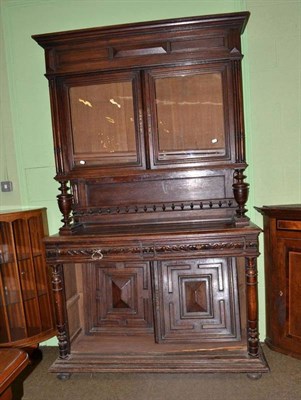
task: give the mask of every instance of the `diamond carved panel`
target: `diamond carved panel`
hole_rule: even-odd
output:
[[[236,267],[235,258],[216,258],[208,259],[177,261],[166,261],[155,263],[154,268],[154,275],[156,322],[156,342],[175,342],[240,340],[240,331],[239,308]]]
[[[131,279],[124,278],[120,278],[116,277],[118,278],[113,278],[111,283],[112,285],[112,305],[114,309],[123,308],[133,308],[131,304],[132,303],[131,288],[132,287],[131,283]]]
[[[102,332],[116,334],[133,334],[149,332],[153,332],[153,317],[151,295],[151,288],[149,263],[127,263],[119,262],[115,263],[105,262],[90,266],[91,268],[89,280],[90,284],[88,287],[93,288],[88,296],[90,306],[93,311],[88,325],[88,329],[90,333]]]
[[[204,313],[208,313],[208,302],[207,295],[208,291],[206,281],[202,279],[197,280],[193,280],[184,278],[182,281],[183,291],[185,294],[185,301],[182,303],[186,306],[184,311],[185,315],[187,315],[196,312]]]

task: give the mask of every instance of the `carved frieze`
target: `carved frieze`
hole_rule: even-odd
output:
[[[228,241],[221,241],[202,243],[191,243],[164,245],[156,245],[126,246],[122,247],[118,246],[114,247],[90,247],[54,248],[56,249],[51,248],[46,250],[47,258],[50,259],[61,257],[87,258],[93,261],[101,260],[104,256],[115,256],[131,254],[141,256],[145,256],[149,255],[154,257],[157,255],[173,254],[180,253],[198,253],[204,251],[224,251],[229,250],[246,251],[250,250],[257,251],[258,245],[257,241],[245,241],[243,237],[241,240],[226,242]]]

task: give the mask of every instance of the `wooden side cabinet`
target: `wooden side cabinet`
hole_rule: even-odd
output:
[[[267,335],[266,342],[269,347],[282,353],[301,358],[301,244],[301,204],[297,205],[271,206],[265,206],[257,209],[264,217],[265,270],[266,290],[266,313]]]
[[[55,335],[52,303],[50,295],[50,282],[45,260],[45,253],[42,240],[48,233],[46,214],[46,209],[37,209],[24,211],[0,212],[0,347],[31,347]]]

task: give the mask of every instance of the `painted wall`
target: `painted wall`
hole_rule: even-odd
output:
[[[17,206],[21,203],[16,155],[15,148],[14,133],[12,128],[12,124],[10,104],[10,95],[8,86],[7,65],[4,44],[4,39],[3,24],[0,24],[0,181],[14,181],[14,190],[11,192],[0,192],[0,208],[9,208]],[[0,21],[1,23],[1,13],[2,9],[0,7]]]
[[[252,13],[243,39],[244,61],[244,90],[248,161],[250,166],[247,171],[251,192],[248,204],[249,214],[255,223],[262,225],[261,216],[252,209],[254,205],[290,203],[300,203],[300,165],[301,161],[300,144],[301,137],[300,118],[301,90],[300,86],[301,56],[301,0],[181,0],[84,0],[0,0],[3,31],[3,40],[0,44],[1,54],[5,55],[1,62],[1,99],[1,118],[5,117],[5,127],[0,126],[1,140],[5,139],[7,159],[16,191],[12,194],[2,194],[0,207],[18,204],[34,207],[47,207],[50,233],[56,233],[61,218],[56,206],[57,184],[52,178],[55,174],[49,101],[47,80],[43,75],[45,71],[43,50],[31,39],[31,35],[50,32],[147,20],[248,10]],[[263,257],[259,261],[260,332],[262,340],[265,335]],[[1,149],[0,178],[3,179],[5,163]]]

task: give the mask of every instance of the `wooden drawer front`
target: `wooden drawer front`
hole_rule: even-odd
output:
[[[157,310],[156,337],[157,342],[189,342],[194,341],[205,342],[240,340],[240,325],[239,318],[236,268],[235,259],[229,258],[213,258],[211,259],[172,261],[166,261],[156,264],[154,270],[154,277],[156,292],[154,296],[156,304],[155,309]]]
[[[277,229],[282,230],[292,230],[301,231],[301,221],[285,220],[277,220]]]

